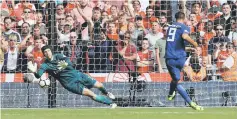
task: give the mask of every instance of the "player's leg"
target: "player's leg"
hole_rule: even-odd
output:
[[[167,67],[172,78],[172,80],[170,84],[170,89],[168,99],[171,100],[171,98],[174,98],[174,93],[176,89],[185,100],[186,102],[190,104],[191,100],[188,95],[185,89],[179,84],[178,83],[179,79],[180,81],[180,73],[183,65],[185,61],[184,59],[167,59],[166,61]]]
[[[107,91],[102,83],[101,83],[97,81],[96,81],[94,85],[94,87],[99,89],[104,95],[106,95],[111,99],[115,99],[115,97],[112,93]]]
[[[105,95],[109,94],[108,93],[108,92],[103,85],[103,84],[97,81],[95,82],[93,87],[97,88]]]
[[[104,104],[108,104],[108,105],[112,104],[112,100],[107,97],[107,96],[100,95],[96,95],[95,93],[90,90],[86,88],[83,88],[82,95],[83,95],[87,96],[96,101]]]
[[[186,91],[182,86],[182,85],[177,82],[180,80],[180,73],[183,67],[185,61],[186,60],[181,58],[177,60],[172,59],[167,61],[167,67],[169,71],[172,78],[172,80],[170,86],[171,86],[170,89],[169,95],[171,95],[172,97],[174,90],[175,92],[175,87],[178,92],[190,106],[194,109],[199,110],[203,110],[203,108],[202,107],[197,105],[196,103],[192,102]]]
[[[81,83],[89,89],[93,87],[98,88],[103,94],[108,96],[109,98],[114,99],[115,99],[115,96],[111,93],[106,90],[102,83],[99,82],[94,79],[86,74],[82,73],[80,74],[82,78],[81,80],[80,78]]]
[[[198,110],[203,110],[203,107],[202,107],[198,105],[194,102],[191,100],[186,91],[181,84],[177,84],[177,90],[179,93],[183,98],[193,109]]]
[[[69,85],[64,86],[67,90],[76,94],[83,95],[90,97],[91,99],[104,104],[111,105],[112,108],[115,108],[117,105],[114,103],[113,103],[111,99],[106,96],[102,95],[97,95],[89,89],[83,84],[81,84],[83,83],[79,81],[77,82],[72,83]]]
[[[116,108],[117,106],[117,104],[113,103],[111,99],[105,96],[101,95],[97,95],[93,92],[90,90],[86,88],[83,88],[82,95],[84,95],[90,97],[91,99],[100,103],[106,104],[111,106],[111,108]]]
[[[177,69],[175,65],[176,65],[175,63],[175,59],[166,59],[166,62],[167,68],[172,79],[172,81],[170,83],[170,87],[169,91],[168,100],[173,100],[175,96],[175,91],[177,87],[178,81],[181,79],[177,78],[176,73],[177,72],[179,71],[176,71]]]

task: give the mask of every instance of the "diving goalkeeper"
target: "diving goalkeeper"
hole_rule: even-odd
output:
[[[48,72],[48,73],[59,81],[64,88],[73,93],[90,97],[92,100],[112,106],[110,107],[114,109],[117,105],[111,101],[113,100],[111,99],[115,99],[115,97],[112,93],[108,92],[107,92],[102,83],[99,82],[85,74],[80,72],[76,70],[72,67],[72,64],[69,59],[62,54],[53,54],[51,49],[50,46],[46,45],[41,48],[43,54],[46,58],[46,59],[39,69],[38,72],[36,67],[32,65],[28,66],[28,69],[32,72],[33,72],[36,78],[40,78],[44,72]],[[93,87],[97,88],[105,95],[97,95],[89,89]],[[106,95],[108,96],[103,96]]]

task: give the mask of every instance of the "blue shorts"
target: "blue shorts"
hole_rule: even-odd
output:
[[[171,58],[167,58],[166,61],[166,65],[169,72],[173,80],[178,81],[180,80],[180,73],[183,67],[186,60],[186,57],[181,58],[175,59]]]
[[[88,75],[80,72],[78,72],[78,76],[76,80],[73,82],[69,83],[69,85],[65,87],[67,89],[73,93],[79,94],[81,95],[84,89],[84,88],[88,88],[89,89],[93,87],[95,84],[96,82],[97,81]]]

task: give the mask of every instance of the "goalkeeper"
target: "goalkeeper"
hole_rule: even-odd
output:
[[[72,64],[69,59],[62,54],[53,54],[51,49],[50,46],[46,45],[41,48],[43,54],[46,58],[46,59],[39,69],[38,72],[36,67],[32,65],[28,66],[28,69],[32,72],[33,72],[36,78],[40,78],[45,71],[46,71],[52,76],[58,80],[64,88],[73,93],[79,94],[80,95],[84,95],[90,97],[91,99],[104,104],[111,105],[111,108],[115,108],[117,105],[111,101],[113,100],[111,99],[115,99],[115,97],[112,93],[108,92],[107,92],[102,83],[99,82],[85,74],[80,72],[76,70],[72,67]],[[97,95],[89,89],[93,87],[98,88],[101,92],[105,95],[101,95]],[[103,96],[106,95],[108,96]]]

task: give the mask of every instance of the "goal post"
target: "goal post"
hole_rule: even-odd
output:
[[[49,43],[51,46],[55,46],[53,45],[56,44],[57,34],[57,30],[55,26],[56,26],[56,12],[55,8],[56,4],[55,3],[51,1],[48,5],[50,7],[46,10],[49,12],[48,19],[49,17],[48,21],[49,31],[48,37],[51,39]],[[48,89],[48,108],[55,108],[56,106],[57,100],[56,102],[57,90],[57,86],[56,79],[54,77],[50,76],[49,77],[50,81],[50,85]]]

